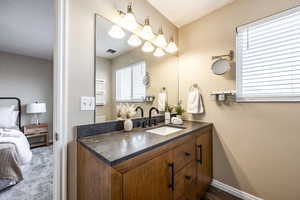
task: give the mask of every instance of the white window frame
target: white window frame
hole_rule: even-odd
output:
[[[115,92],[116,92],[115,94],[116,102],[121,103],[141,103],[145,101],[145,99],[134,99],[133,96],[133,72],[132,68],[133,70],[133,65],[135,65],[139,63],[144,63],[145,69],[145,74],[146,72],[146,63],[143,59],[142,61],[140,61],[130,64],[127,66],[123,68],[121,68],[115,71]],[[117,87],[117,77],[116,75],[119,70],[122,70],[127,68],[131,68],[131,98],[128,100],[117,99],[117,90],[118,92]],[[146,87],[144,84],[145,90],[145,98],[146,96]]]
[[[298,6],[270,16],[256,21],[254,22],[243,25],[236,28],[236,87],[237,91],[236,96],[236,101],[239,102],[300,102],[300,96],[285,96],[275,97],[277,96],[269,97],[243,97],[241,93],[242,89],[242,59],[241,61],[242,55],[242,51],[239,50],[240,46],[240,40],[238,39],[238,35],[239,31],[246,29],[249,27],[263,23],[277,19],[291,14],[300,11],[300,6]]]

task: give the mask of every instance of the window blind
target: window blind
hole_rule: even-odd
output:
[[[146,73],[146,65],[145,61],[140,61],[142,62],[135,63],[128,66],[120,69],[116,71],[116,100],[120,102],[142,101],[143,101],[146,95],[146,90],[145,86],[143,82],[143,79]]]
[[[237,28],[237,87],[237,101],[300,101],[300,9],[297,7],[253,23]]]

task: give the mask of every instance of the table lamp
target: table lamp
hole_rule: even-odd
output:
[[[44,103],[40,103],[36,101],[37,102],[35,102],[31,104],[27,104],[26,108],[26,112],[29,114],[34,114],[35,122],[36,125],[39,125],[40,124],[39,119],[39,115],[42,113],[46,113],[46,104]]]

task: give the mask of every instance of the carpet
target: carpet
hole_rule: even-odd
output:
[[[53,160],[53,146],[46,146],[48,147],[43,147],[32,149],[33,156],[31,162],[25,166],[22,167],[23,171],[24,180],[16,185],[9,188],[1,192],[0,193],[0,200],[53,200],[53,173],[54,169]]]

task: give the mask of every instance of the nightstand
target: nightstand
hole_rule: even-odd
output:
[[[28,140],[31,148],[36,147],[43,146],[47,146],[49,145],[48,124],[46,123],[42,123],[38,125],[27,125],[23,127],[23,129],[24,133]],[[40,138],[40,140],[37,139]]]

